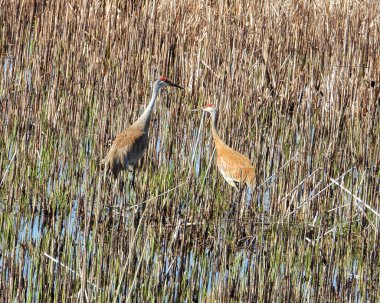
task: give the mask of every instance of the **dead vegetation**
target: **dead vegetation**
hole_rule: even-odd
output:
[[[0,292],[5,301],[38,302],[94,301],[98,302],[123,301],[223,301],[379,301],[379,258],[380,122],[379,68],[380,7],[376,1],[147,1],[0,1],[0,115]],[[128,186],[129,174],[123,174],[124,190],[120,191],[111,176],[103,179],[100,163],[116,134],[136,120],[149,100],[152,81],[162,74],[185,86],[185,91],[161,92],[151,121],[149,149],[137,174],[135,188]],[[224,181],[212,163],[213,145],[206,120],[187,110],[212,102],[220,111],[219,132],[225,143],[252,159],[260,187],[251,193],[235,193]]]

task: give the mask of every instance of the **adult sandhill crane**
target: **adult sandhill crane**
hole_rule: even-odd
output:
[[[252,189],[254,189],[255,179],[254,167],[252,165],[249,158],[235,151],[224,143],[220,137],[216,129],[217,117],[218,111],[213,105],[209,104],[202,108],[202,110],[211,114],[211,129],[213,138],[215,145],[217,156],[217,166],[220,172],[228,183],[236,189],[238,190],[237,184],[241,183],[245,183]]]
[[[143,155],[148,145],[148,131],[151,113],[158,95],[159,90],[163,87],[170,86],[182,89],[182,87],[169,81],[166,77],[161,77],[154,82],[151,99],[147,107],[137,121],[135,122],[129,127],[117,135],[108,153],[102,162],[105,166],[106,170],[111,169],[115,178],[117,178],[121,170],[127,170],[128,166],[136,165],[138,161]]]

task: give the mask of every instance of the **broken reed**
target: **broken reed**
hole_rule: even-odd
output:
[[[0,194],[0,292],[5,300],[34,301],[116,301],[120,300],[215,301],[257,301],[377,300],[379,296],[379,132],[379,8],[375,2],[317,1],[311,4],[297,1],[228,2],[156,1],[144,4],[114,1],[104,4],[96,1],[2,2],[0,48],[2,66],[0,76],[1,119]],[[162,93],[156,107],[150,131],[150,147],[138,172],[135,189],[128,186],[128,173],[124,174],[124,191],[109,177],[104,178],[99,163],[115,135],[139,116],[150,97],[150,83],[161,73],[187,87],[184,92],[169,91]],[[257,169],[257,182],[262,185],[249,198],[227,187],[213,164],[207,171],[213,148],[207,119],[203,129],[198,129],[201,117],[186,110],[213,102],[220,110],[219,130],[222,137],[229,145],[250,157]],[[201,135],[194,162],[190,164],[199,130]]]

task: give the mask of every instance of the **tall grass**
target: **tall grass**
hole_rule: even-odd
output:
[[[188,302],[193,301],[379,301],[380,125],[379,47],[380,37],[380,7],[376,1],[141,1],[0,1],[0,115],[0,295],[4,301],[34,302],[91,301],[101,302],[142,301]],[[151,82],[162,73],[185,87],[184,91],[167,90],[159,96],[150,130],[150,147],[137,173],[135,186],[130,185],[130,176],[126,171],[121,178],[125,184],[122,191],[110,175],[105,176],[99,165],[115,135],[136,120],[149,99]],[[200,128],[201,115],[187,111],[207,103],[216,104],[219,109],[219,128],[221,136],[233,148],[249,156],[256,168],[258,188],[251,192],[234,192],[223,180],[212,161],[213,147],[207,118]]]

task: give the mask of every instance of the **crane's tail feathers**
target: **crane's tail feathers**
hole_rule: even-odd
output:
[[[110,164],[112,157],[113,159],[114,151],[111,149],[101,161],[100,163],[102,168],[106,171],[109,169],[111,162]]]
[[[107,172],[110,170],[111,170],[115,178],[117,178],[119,174],[122,169],[122,163],[121,163],[116,150],[115,150],[111,148],[111,149],[107,154],[103,160],[101,162],[102,167],[104,167],[104,171]]]
[[[246,181],[246,183],[253,191],[256,187],[256,183],[254,170],[252,169],[250,169],[247,173],[245,183]]]

